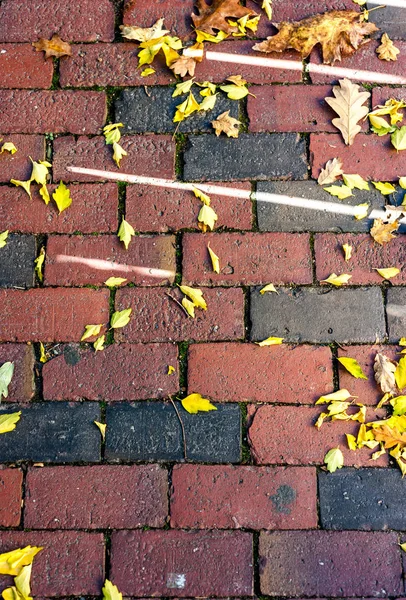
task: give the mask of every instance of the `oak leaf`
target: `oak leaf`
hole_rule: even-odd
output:
[[[389,37],[387,33],[383,33],[380,46],[377,47],[376,52],[380,60],[393,61],[397,61],[397,56],[401,51],[395,46],[393,42]]]
[[[228,110],[219,115],[215,121],[214,119],[211,123],[214,129],[217,137],[223,132],[229,137],[238,138],[240,121],[234,118],[229,115],[230,111]]]
[[[396,365],[392,363],[388,357],[383,354],[378,352],[375,357],[374,363],[374,367],[375,379],[384,394],[388,393],[392,394],[396,394],[397,388],[396,389],[395,375]]]
[[[396,237],[393,232],[398,230],[399,226],[399,222],[386,223],[380,218],[374,219],[373,225],[370,231],[370,234],[377,244],[383,245],[389,242]]]
[[[198,15],[194,14],[191,15],[194,27],[200,31],[216,36],[217,31],[221,31],[229,34],[238,33],[238,27],[229,24],[228,19],[232,19],[237,20],[245,16],[257,16],[254,11],[241,5],[239,0],[214,0],[210,5],[204,0],[197,0],[196,5],[198,11]]]
[[[343,174],[342,167],[342,161],[337,158],[333,158],[326,163],[325,167],[321,171],[317,181],[321,186],[333,183]]]
[[[368,108],[364,104],[372,94],[366,91],[360,92],[358,85],[354,84],[348,79],[339,80],[339,85],[333,87],[334,98],[327,97],[325,100],[340,117],[332,120],[332,124],[340,130],[346,145],[352,145],[357,134],[361,131],[361,126],[357,123],[368,114]]]
[[[58,58],[64,56],[72,56],[71,46],[66,42],[61,39],[58,35],[54,34],[50,41],[40,37],[39,41],[32,44],[35,48],[37,52],[44,51],[45,53],[45,58],[55,57]]]

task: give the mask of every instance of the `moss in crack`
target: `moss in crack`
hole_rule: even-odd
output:
[[[50,90],[55,90],[60,89],[60,79],[59,58],[53,57],[53,75]]]
[[[106,123],[115,123],[115,107],[114,105],[116,100],[122,91],[121,87],[108,86],[105,90],[106,94],[107,102],[107,112]]]
[[[249,130],[249,124],[250,122],[248,114],[247,105],[247,98],[244,99],[244,100],[239,103],[239,114],[238,118],[241,123],[240,128],[240,133],[247,133]]]
[[[184,156],[183,156],[188,138],[185,134],[179,133],[174,135],[176,146],[175,171],[176,179],[183,179],[184,160]]]
[[[110,288],[109,309],[109,324],[111,320],[112,315],[115,311],[115,304],[116,288]],[[106,333],[106,339],[105,341],[106,345],[110,345],[114,343],[114,331],[113,329],[109,329]]]
[[[247,424],[248,408],[246,403],[240,402],[239,404],[241,416],[241,464],[251,464],[251,455],[249,446],[248,441],[248,429]]]
[[[188,342],[180,342],[178,345],[178,350],[179,372],[179,386],[181,392],[186,392],[187,388],[187,377],[188,355],[188,349],[189,345]]]

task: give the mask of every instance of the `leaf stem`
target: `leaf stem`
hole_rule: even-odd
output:
[[[186,437],[184,425],[179,413],[179,412],[172,398],[168,395],[168,398],[172,404],[175,410],[181,426],[182,432],[185,461],[187,461],[187,450]]]

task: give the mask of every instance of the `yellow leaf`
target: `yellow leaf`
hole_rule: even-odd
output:
[[[46,363],[48,359],[47,358],[44,346],[42,342],[40,342],[40,362],[42,363]]]
[[[335,286],[338,287],[342,286],[343,284],[347,284],[349,280],[350,280],[352,276],[347,274],[343,274],[339,275],[332,273],[327,279],[321,280],[321,282],[325,282]]]
[[[315,427],[318,429],[320,429],[324,421],[328,416],[328,414],[323,412],[322,412],[315,423]]]
[[[395,131],[391,136],[391,142],[395,149],[398,151],[406,150],[406,126],[403,126]]]
[[[347,357],[341,357],[337,359],[345,368],[351,375],[358,379],[363,379],[368,380],[368,379],[363,372],[361,367],[356,359],[351,358]]]
[[[273,292],[278,293],[275,287],[272,283],[270,283],[261,289],[259,293],[262,295],[268,292]]]
[[[402,346],[406,346],[406,337],[403,337],[399,340],[398,345]]]
[[[104,284],[109,287],[115,287],[120,285],[126,282],[128,280],[125,278],[116,277],[112,276],[105,281]]]
[[[371,460],[375,460],[379,459],[382,455],[386,454],[386,451],[382,445],[381,443],[381,448],[380,450],[373,453],[371,457]]]
[[[105,349],[104,345],[105,341],[105,335],[103,335],[99,337],[94,341],[93,346],[96,352],[98,351],[102,351]]]
[[[357,204],[354,208],[356,209],[355,215],[354,213],[354,218],[358,220],[361,220],[367,216],[369,211],[369,204],[367,203],[363,203],[358,205]]]
[[[102,327],[102,323],[97,325],[85,325],[85,332],[82,336],[80,341],[83,341],[89,338],[94,336],[98,336]]]
[[[0,575],[18,576],[20,574],[23,567],[31,564],[36,554],[42,550],[42,547],[28,546],[21,549],[17,549],[0,555]]]
[[[6,142],[1,146],[0,151],[0,153],[6,152],[6,151],[10,153],[12,155],[16,153],[17,151],[17,149],[13,142]]]
[[[218,43],[224,41],[228,36],[229,38],[228,34],[223,31],[217,31],[219,32],[215,36],[205,32],[196,29],[196,41],[199,43],[206,41],[214,43]]]
[[[220,273],[219,257],[216,255],[214,251],[210,248],[210,244],[209,243],[207,247],[211,259],[213,271],[218,274]]]
[[[204,98],[204,99],[199,105],[199,111],[206,111],[213,110],[217,100],[217,94],[213,95],[211,95]]]
[[[373,269],[376,270],[384,279],[388,280],[394,277],[400,273],[400,269],[394,267],[392,268],[377,268]]]
[[[166,43],[163,43],[161,48],[165,56],[166,65],[172,69],[175,62],[181,60],[184,66],[184,62],[192,59],[185,59],[178,54],[178,52]],[[189,70],[187,67],[186,70],[183,70],[183,75],[184,77]],[[193,75],[194,70],[194,69],[192,66],[192,72],[189,74]],[[175,69],[175,74],[181,74]],[[195,64],[193,60],[191,61]]]
[[[213,127],[217,137],[223,132],[229,137],[238,138],[239,132],[239,125],[241,125],[240,121],[234,118],[229,115],[230,111],[228,110],[218,116],[216,120],[210,121]]]
[[[167,375],[171,375],[175,373],[176,372],[175,368],[171,365],[168,365],[168,370]]]
[[[332,195],[337,197],[341,200],[345,199],[353,195],[350,187],[348,187],[345,185],[340,186],[334,185],[333,185],[329,187],[325,187],[324,190]]]
[[[400,177],[399,180],[399,184],[401,188],[406,189],[406,177]]]
[[[200,95],[204,97],[206,96],[210,96],[214,94],[217,86],[215,84],[208,81],[205,81],[201,83],[195,82],[198,86],[204,88],[200,91]]]
[[[376,189],[382,193],[382,195],[388,195],[392,193],[396,192],[396,188],[390,183],[376,182],[372,182]]]
[[[354,3],[360,6],[361,6],[365,5],[367,0],[353,0]]]
[[[347,439],[347,443],[350,450],[354,451],[357,450],[356,439],[354,435],[350,434],[345,434]]]
[[[13,431],[16,427],[16,423],[20,420],[21,412],[22,411],[11,413],[0,415],[0,434],[1,434]]]
[[[154,68],[150,67],[148,67],[141,71],[141,75],[142,77],[146,77],[155,73],[156,72]]]
[[[390,400],[390,403],[394,409],[393,414],[396,416],[406,415],[406,396],[398,396]]]
[[[190,317],[194,318],[195,316],[195,305],[192,301],[185,297],[182,300],[182,305],[185,309]]]
[[[105,440],[105,436],[106,430],[107,425],[103,423],[97,422],[99,421],[94,421],[94,423],[98,428],[100,431],[102,438],[103,442]]]
[[[394,374],[397,387],[400,391],[406,387],[406,357],[402,357],[399,361]]]
[[[265,12],[269,20],[272,20],[272,0],[263,0],[262,4],[262,8]]]
[[[327,411],[328,409],[328,414],[329,416],[338,415],[341,413],[345,413],[345,412],[351,404],[348,402],[336,401],[332,401],[328,404]],[[348,414],[344,416],[348,417]]]
[[[401,51],[397,48],[389,37],[387,33],[383,33],[381,40],[381,44],[376,48],[376,52],[378,55],[379,59],[389,61],[397,61],[397,56]]]
[[[384,395],[378,403],[376,408],[378,409],[385,405],[391,398],[392,396],[392,394],[388,392],[384,394]]]
[[[26,192],[29,196],[31,199],[31,190],[30,192],[31,179],[26,181],[23,181],[12,179],[11,178],[10,182],[18,187],[22,187]]]
[[[402,459],[398,458],[396,461],[401,471],[402,475],[402,480],[405,476],[406,474],[406,461],[405,463]]]
[[[193,191],[196,197],[202,201],[204,205],[210,206],[210,197],[197,188],[193,187]]]
[[[8,387],[12,379],[14,371],[14,363],[7,360],[0,368],[0,402],[2,397],[7,398],[8,396]]]
[[[110,324],[112,329],[121,328],[125,326],[129,323],[132,310],[133,309],[129,308],[121,311],[117,311],[113,313]]]
[[[189,297],[193,303],[195,307],[201,308],[206,311],[207,305],[205,299],[204,301],[203,293],[200,289],[187,286],[181,284],[179,287],[182,293]]]
[[[276,337],[272,337],[272,336],[260,342],[256,342],[257,345],[261,347],[268,346],[279,345],[283,343],[284,338]]]
[[[406,552],[406,543],[402,543],[404,544],[399,544],[399,546],[400,546],[402,550]]]
[[[46,185],[44,184],[39,188],[39,192],[46,205],[48,205],[50,201],[50,197],[48,189]]]
[[[218,219],[218,217],[214,210],[211,207],[204,204],[200,210],[198,216],[199,228],[201,228],[203,232],[206,232],[208,227],[211,230],[213,230],[215,223]]]
[[[134,26],[120,25],[121,35],[127,39],[135,40],[141,42],[146,42],[155,39],[159,38],[171,32],[162,29],[164,20],[164,18],[160,18],[152,27],[146,28],[142,28]]]
[[[330,160],[326,163],[325,168],[321,170],[320,174],[317,181],[319,185],[323,186],[328,184],[333,183],[343,174],[342,167],[342,162],[339,158],[335,158]]]
[[[386,133],[386,130],[390,129],[389,123],[382,117],[370,113],[368,116],[372,127],[376,130],[384,130]]]
[[[103,128],[103,132],[105,139],[106,145],[111,145],[115,142],[119,142],[121,138],[121,133],[119,128],[124,127],[123,123],[115,123],[107,125]]]
[[[189,93],[192,86],[194,82],[194,78],[182,82],[176,85],[172,97],[177,97],[177,96]]]
[[[42,272],[43,266],[45,259],[46,254],[45,252],[45,248],[41,246],[40,252],[38,256],[34,261],[35,265],[35,271],[37,274],[38,278],[42,283],[43,278],[43,274]]]
[[[3,600],[34,600],[29,596],[26,598],[21,594],[20,593],[14,585],[10,587],[3,590],[2,595]]]
[[[328,97],[324,99],[340,117],[332,120],[332,124],[340,130],[346,145],[352,145],[357,134],[361,131],[361,126],[357,123],[368,114],[369,110],[367,106],[364,106],[365,102],[370,98],[371,94],[365,91],[359,92],[359,86],[353,83],[349,79],[345,78],[339,81],[339,85],[333,87],[333,93],[335,98]]]
[[[366,408],[364,405],[358,404],[359,408],[360,407],[357,413],[353,414],[350,416],[350,420],[357,421],[361,423],[365,423],[366,415]]]
[[[163,43],[162,41],[158,41],[152,45],[149,45],[142,49],[138,54],[138,66],[140,67],[146,64],[151,64],[156,56],[160,51],[162,47]],[[141,47],[144,45],[142,44],[139,46]]]
[[[189,395],[181,401],[183,407],[187,412],[191,414],[195,414],[199,412],[199,411],[204,412],[212,411],[217,409],[209,400],[204,398],[200,394],[194,393]]]
[[[70,194],[70,191],[61,180],[60,183],[52,195],[53,199],[54,199],[60,213],[66,209],[71,205],[72,201]]]
[[[321,396],[316,402],[316,406],[318,404],[327,404],[332,401],[344,401],[354,396],[351,395],[347,389],[341,389],[337,391],[326,395]]]
[[[120,162],[122,158],[128,154],[117,142],[113,142],[113,159],[116,164],[119,169],[120,167]]]
[[[52,166],[49,162],[45,161],[33,161],[31,157],[30,158],[32,164],[32,168],[31,179],[41,185],[46,185],[47,182],[48,168]]]
[[[365,190],[369,191],[370,189],[367,181],[363,179],[360,175],[356,174],[343,174],[343,180],[345,185],[351,189],[355,188],[361,190]]]
[[[344,255],[345,261],[349,261],[351,259],[352,253],[352,246],[348,244],[343,244],[342,248],[343,248]]]
[[[234,100],[239,100],[247,96],[249,93],[248,89],[244,86],[234,85],[236,84],[233,84],[229,85],[219,86],[221,90],[225,92],[226,93],[228,98]]]
[[[399,226],[399,222],[396,221],[392,223],[386,223],[380,218],[374,219],[373,225],[370,231],[370,234],[376,242],[382,245],[389,242],[396,237],[393,232],[398,230]]]
[[[324,463],[326,464],[327,470],[331,473],[335,472],[338,469],[342,468],[344,464],[344,458],[342,453],[339,448],[334,448],[327,452],[324,458]]]
[[[9,232],[8,230],[4,231],[5,232],[0,233],[0,248],[2,248],[6,246],[7,242],[6,240],[7,240]]]
[[[118,586],[113,585],[110,581],[106,579],[105,582],[104,586],[102,589],[103,596],[103,600],[122,600],[122,595],[119,591],[117,587]]]
[[[178,122],[182,121],[189,116],[199,109],[200,105],[196,100],[192,92],[190,92],[188,97],[185,101],[175,107],[177,108],[175,115],[172,122]]]
[[[33,600],[30,597],[31,592],[30,585],[30,580],[32,568],[32,563],[23,567],[22,567],[21,571],[19,575],[15,577],[14,581],[17,592],[19,593],[24,600]]]
[[[126,249],[127,251],[131,240],[131,238],[135,236],[135,232],[133,227],[123,218],[119,229],[117,234],[119,239],[123,242]]]

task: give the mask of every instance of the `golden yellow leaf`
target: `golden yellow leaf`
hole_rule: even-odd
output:
[[[337,391],[326,395],[321,396],[316,402],[315,404],[327,404],[333,401],[345,401],[350,398],[355,396],[352,396],[347,389],[341,389]]]
[[[109,287],[116,287],[126,282],[128,280],[125,278],[116,277],[112,276],[105,281],[104,284]]]
[[[72,202],[72,199],[70,195],[70,191],[61,180],[59,184],[52,196],[55,201],[60,214],[62,212],[70,206]]]
[[[208,81],[205,81],[200,83],[196,81],[196,85],[197,85],[203,89],[200,91],[200,95],[204,97],[207,96],[212,96],[216,91],[216,84],[213,83]]]
[[[321,171],[317,181],[319,185],[323,186],[328,184],[333,183],[343,174],[342,167],[342,163],[341,159],[335,158],[328,161],[325,166]]]
[[[13,142],[4,142],[0,149],[0,154],[4,152],[8,152],[12,155],[16,153],[17,151],[17,149]]]
[[[196,41],[199,43],[206,41],[214,43],[219,43],[226,39],[229,35],[223,31],[218,31],[217,35],[212,35],[202,31],[196,29]]]
[[[234,100],[239,100],[243,98],[249,94],[248,88],[243,85],[239,85],[232,84],[228,85],[219,86],[221,90],[225,92],[228,98]]]
[[[325,100],[340,117],[332,120],[333,125],[339,129],[342,134],[345,144],[350,145],[354,142],[355,137],[361,130],[361,126],[357,123],[368,114],[368,107],[363,105],[370,98],[371,94],[365,91],[360,92],[358,85],[354,84],[348,79],[339,80],[339,85],[333,87],[334,98],[327,97]]]
[[[32,169],[31,180],[32,180],[41,185],[46,185],[49,172],[48,168],[52,166],[49,162],[45,161],[33,161],[31,157],[30,158],[32,165]]]
[[[107,125],[103,128],[103,134],[105,138],[106,145],[111,145],[117,142],[121,139],[121,135],[120,128],[124,126],[123,123],[115,123]]]
[[[403,337],[399,340],[398,345],[402,346],[406,346],[406,337]]]
[[[220,273],[220,269],[219,258],[214,251],[210,248],[210,244],[209,243],[207,247],[211,259],[213,271],[218,274]]]
[[[344,366],[347,371],[357,379],[363,379],[368,380],[368,379],[363,372],[362,369],[357,360],[349,357],[339,357],[338,362]]]
[[[117,234],[120,241],[122,241],[127,251],[131,240],[131,238],[135,236],[135,232],[133,227],[123,218],[119,229]]]
[[[50,197],[48,189],[46,185],[44,184],[39,188],[39,192],[46,205],[48,205],[50,201]]]
[[[399,544],[399,546],[400,546],[402,550],[406,552],[406,543],[402,543],[404,544]]]
[[[102,335],[95,340],[93,344],[94,349],[96,352],[99,351],[103,351],[105,348],[104,344],[105,342],[105,335]]]
[[[406,126],[402,126],[401,128],[395,130],[395,132],[391,134],[391,142],[395,149],[398,151],[406,150]]]
[[[210,207],[205,204],[201,208],[197,217],[198,221],[198,225],[201,230],[205,233],[207,229],[214,230],[215,223],[218,219],[218,217],[214,210]]]
[[[383,117],[374,115],[375,114],[371,113],[368,115],[370,122],[370,123],[376,133],[380,132],[376,130],[385,130],[381,132],[384,134],[388,133],[388,130],[390,130],[390,126],[389,124]]]
[[[350,434],[345,434],[347,439],[347,442],[349,449],[353,451],[357,450],[357,448],[356,439],[354,435]]]
[[[261,347],[268,346],[279,345],[283,343],[284,338],[271,336],[264,340],[260,342],[256,342],[257,345]]]
[[[198,288],[194,288],[184,285],[180,285],[179,287],[182,293],[189,297],[193,303],[195,307],[202,308],[200,309],[207,310],[207,305],[205,299],[204,301],[203,292]]]
[[[23,567],[22,568],[20,574],[14,578],[15,587],[18,595],[24,600],[33,600],[30,596],[31,592],[30,586],[30,582],[32,567],[32,563]],[[4,593],[3,596],[4,599]]]
[[[188,80],[177,84],[174,91],[171,97],[175,97],[189,93],[192,86],[195,78],[192,78]]]
[[[127,39],[135,40],[141,42],[146,42],[151,40],[160,38],[171,32],[168,30],[164,30],[163,27],[164,18],[160,18],[152,27],[146,28],[142,28],[134,26],[120,25],[121,35]]]
[[[332,401],[328,404],[327,408],[329,416],[333,416],[338,415],[341,413],[345,413],[348,408],[351,404],[349,402],[337,401]],[[345,415],[347,421],[348,416],[349,415]]]
[[[0,370],[0,403],[2,397],[7,398],[8,396],[8,387],[12,379],[14,371],[14,362],[7,361],[1,365]]]
[[[31,190],[30,192],[31,179],[26,181],[23,181],[12,179],[11,178],[10,183],[11,183],[18,187],[22,187],[24,189],[31,199]]]
[[[365,406],[361,404],[357,404],[358,407],[359,405],[359,409],[357,413],[353,414],[350,416],[350,420],[357,421],[361,423],[365,423],[366,415],[366,406]]]
[[[264,10],[269,20],[272,20],[272,0],[263,0],[261,8]]]
[[[98,428],[100,431],[102,438],[103,441],[105,441],[105,437],[106,429],[107,425],[103,423],[97,422],[99,421],[94,421],[94,423]]]
[[[322,412],[315,423],[315,427],[320,430],[321,427],[324,421],[328,416],[328,414],[323,412]]]
[[[177,109],[173,118],[173,122],[180,122],[192,114],[199,109],[199,104],[196,100],[192,92],[190,92],[188,98],[183,102],[176,107]]]
[[[391,399],[390,402],[393,408],[393,414],[396,416],[406,415],[406,396],[398,396],[396,397]]]
[[[30,597],[25,597],[19,592],[15,586],[10,587],[3,590],[2,595],[3,600],[34,600]]]
[[[44,51],[45,53],[45,58],[55,57],[58,58],[64,56],[72,56],[71,47],[68,43],[64,41],[55,33],[49,41],[41,37],[38,42],[31,43],[33,47],[34,46],[37,52]]]
[[[45,252],[45,248],[41,247],[38,257],[34,259],[35,267],[35,271],[37,274],[38,278],[42,283],[43,278],[43,274],[42,272],[43,266],[45,259],[46,254]]]
[[[402,100],[398,100],[391,98],[385,102],[385,105],[379,105],[367,116],[382,116],[389,115],[390,117],[391,125],[394,125],[399,122],[403,120],[403,113],[399,112],[400,109],[406,107],[406,103]],[[386,126],[387,124],[385,120]]]
[[[339,448],[334,448],[327,452],[324,458],[324,462],[326,465],[327,470],[331,473],[335,472],[338,469],[342,468],[344,464],[344,458],[342,452]]]
[[[195,29],[215,36],[218,30],[229,34],[238,32],[238,28],[229,24],[229,19],[237,20],[245,16],[257,16],[254,11],[241,5],[238,0],[217,0],[211,4],[207,4],[206,0],[199,0],[197,6],[198,14],[192,14],[192,19]]]
[[[343,248],[344,255],[345,261],[349,261],[351,259],[352,253],[352,246],[348,244],[343,244],[342,248]]]
[[[96,325],[85,325],[85,332],[82,336],[80,341],[83,341],[89,338],[94,336],[98,336],[103,325],[102,324],[98,324]]]
[[[31,564],[36,554],[42,550],[42,547],[28,546],[21,549],[17,549],[0,555],[0,575],[18,576],[20,574],[23,567]]]
[[[262,295],[268,292],[273,292],[278,293],[275,287],[272,283],[270,283],[261,289],[259,293]]]
[[[348,283],[352,276],[347,274],[343,274],[339,275],[332,273],[327,279],[321,280],[321,282],[325,282],[335,286],[338,287]]]
[[[112,582],[106,579],[104,585],[102,589],[103,596],[103,600],[122,600],[122,595],[119,591],[117,587],[118,586],[113,585]]]
[[[397,387],[400,391],[406,387],[406,357],[402,357],[399,361],[394,374]]]
[[[207,399],[203,398],[200,394],[196,393],[192,393],[182,400],[181,401],[183,407],[187,412],[191,414],[195,414],[199,412],[207,412],[212,411],[218,409]]]
[[[138,54],[138,66],[140,67],[146,64],[151,64],[156,56],[162,48],[163,43],[162,38],[157,39],[151,46],[149,42],[140,44],[140,47],[143,48]],[[143,47],[145,43],[148,46]]]
[[[357,220],[361,220],[367,216],[368,216],[369,208],[369,204],[367,203],[362,203],[360,204],[355,206],[356,211],[353,217]]]
[[[396,385],[395,378],[394,374],[397,366],[393,364],[388,357],[383,354],[379,352],[375,355],[374,363],[374,367],[375,379],[384,394],[388,393],[391,394],[396,394]]]
[[[119,169],[121,160],[123,157],[128,155],[128,153],[123,149],[121,145],[116,142],[113,142],[113,159]]]
[[[376,270],[384,279],[388,280],[394,277],[400,273],[400,269],[394,267],[392,268],[377,268],[373,269]]]
[[[121,328],[125,326],[129,323],[132,310],[133,309],[130,308],[119,311],[114,312],[111,318],[111,322],[110,323],[111,329]]]
[[[383,33],[381,40],[381,44],[377,47],[376,52],[380,60],[393,61],[397,61],[397,56],[401,51],[395,46],[393,42],[389,37],[387,33]]]
[[[147,67],[141,71],[141,77],[146,77],[155,73],[156,72],[154,68],[150,67]]]
[[[372,182],[376,189],[382,193],[382,195],[388,195],[396,192],[396,188],[390,183],[376,182]]]
[[[401,188],[406,189],[406,177],[400,177],[399,180],[399,184]]]
[[[171,365],[170,366],[169,364],[168,369],[167,375],[171,375],[175,373],[176,372],[175,368]]]
[[[204,98],[204,99],[199,105],[199,111],[204,111],[213,110],[217,100],[217,94],[213,95],[211,95]]]
[[[329,187],[325,187],[324,190],[332,195],[337,197],[341,200],[345,199],[351,196],[353,196],[351,189],[345,185],[340,186],[336,185],[333,185]]]
[[[356,189],[369,191],[370,189],[367,181],[363,179],[360,175],[356,174],[343,174],[343,180],[345,185],[351,189],[357,188]]]
[[[45,348],[42,342],[40,342],[40,362],[42,363],[46,363],[48,359],[46,353]]]
[[[9,232],[8,230],[4,231],[5,232],[0,233],[0,248],[2,248],[6,246],[7,242],[6,240],[7,240]]]
[[[369,233],[378,244],[383,245],[389,242],[396,237],[392,232],[397,231],[399,227],[399,222],[396,221],[392,223],[386,223],[381,219],[379,218],[374,220],[373,225]]]
[[[192,301],[185,297],[182,300],[182,305],[185,309],[189,316],[193,318],[195,317],[195,305]]]
[[[218,116],[217,119],[211,122],[217,137],[223,132],[229,137],[238,138],[239,132],[239,125],[241,125],[240,121],[234,118],[229,115],[230,111],[228,110]]]
[[[211,203],[210,197],[203,192],[197,188],[193,187],[193,191],[196,197],[202,201],[204,205],[210,206],[210,201]]]
[[[16,423],[20,420],[21,412],[22,411],[11,413],[0,415],[0,434],[1,434],[13,431],[16,427]]]

